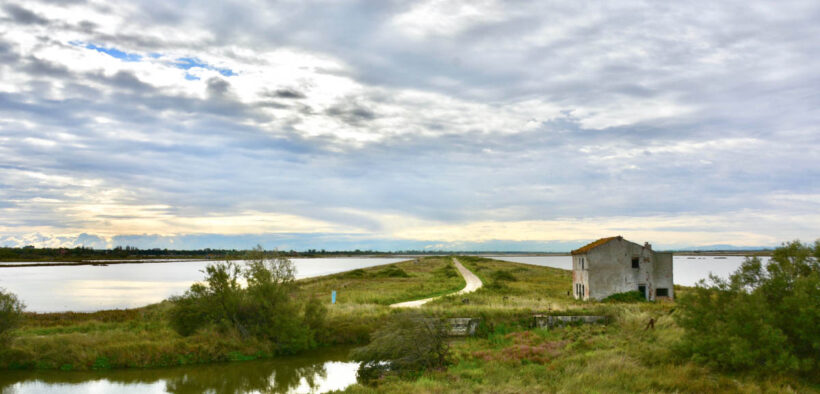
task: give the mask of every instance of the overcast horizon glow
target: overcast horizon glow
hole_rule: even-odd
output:
[[[794,239],[813,242],[820,234],[820,3],[814,1],[651,2],[381,1],[185,2],[147,1],[0,1],[0,246],[138,246],[144,248],[237,248],[338,249],[567,250],[594,239],[617,234],[666,249],[706,245],[771,246]]]

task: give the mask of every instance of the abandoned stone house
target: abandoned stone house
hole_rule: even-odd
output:
[[[571,252],[573,263],[573,294],[576,299],[602,299],[613,294],[631,291],[639,291],[649,300],[674,297],[672,253],[654,252],[648,243],[641,245],[626,240],[620,236],[600,239]]]

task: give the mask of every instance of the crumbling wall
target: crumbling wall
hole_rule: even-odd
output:
[[[673,253],[654,253],[654,281],[656,289],[661,288],[668,289],[668,298],[674,299],[674,289],[673,266]]]
[[[612,294],[638,290],[641,285],[646,286],[647,299],[654,300],[655,295],[656,281],[654,254],[649,244],[641,245],[626,240],[622,238],[618,238],[606,243],[587,252],[588,268],[585,273],[587,286],[588,297],[584,298],[603,299]],[[632,268],[632,258],[638,258],[638,268]]]
[[[607,316],[597,316],[593,315],[583,316],[561,316],[539,315],[533,315],[533,326],[539,328],[552,328],[558,326],[562,326],[574,324],[602,324],[608,322]]]
[[[451,336],[471,336],[475,335],[476,329],[480,323],[481,319],[475,318],[449,318],[447,320],[449,332],[447,333]]]

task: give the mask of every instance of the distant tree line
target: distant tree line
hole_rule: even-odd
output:
[[[37,248],[33,246],[15,247],[0,247],[0,261],[72,261],[102,259],[123,259],[182,258],[212,259],[219,260],[243,258],[249,250],[229,249],[213,249],[209,248],[190,250],[159,248],[141,249],[135,246],[117,246],[112,249],[96,249],[84,246],[79,246],[72,248]],[[423,250],[403,250],[386,252],[382,251],[356,249],[352,250],[342,250],[309,249],[302,251],[291,250],[287,251],[276,251],[278,255],[289,257],[323,257],[346,256],[382,255],[386,256],[411,254],[416,255],[466,254],[487,253],[532,253],[530,252],[494,252]],[[274,251],[266,251],[272,256]]]
[[[72,248],[36,248],[32,246],[19,247],[0,247],[0,261],[75,261],[87,259],[113,259],[166,258],[213,258],[224,259],[242,255],[245,251],[208,249],[194,250],[179,250],[154,248],[150,249],[143,249],[133,246],[118,246],[112,249],[94,249],[89,247],[79,246]]]

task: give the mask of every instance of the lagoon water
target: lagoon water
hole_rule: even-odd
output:
[[[357,363],[348,361],[349,348],[327,348],[297,356],[266,360],[167,368],[135,369],[98,372],[30,371],[3,371],[0,375],[0,393],[28,394],[33,393],[172,393],[250,393],[318,393],[343,389],[356,382]]]
[[[206,265],[214,261],[179,261],[156,263],[113,264],[105,266],[86,265],[70,266],[0,267],[0,287],[16,294],[26,305],[26,310],[34,312],[50,312],[73,311],[86,312],[109,309],[135,308],[159,302],[173,295],[181,295],[193,283],[204,278],[203,271]],[[314,277],[406,260],[408,258],[293,258],[297,278]]]
[[[211,261],[173,261],[160,263],[113,264],[106,266],[51,266],[0,268],[0,286],[18,295],[27,306],[27,311],[40,312],[81,311],[85,312],[106,309],[138,307],[161,301],[173,295],[182,294],[194,282],[203,278],[202,270]],[[674,282],[679,285],[692,286],[699,280],[707,278],[710,272],[724,279],[744,261],[743,256],[674,256]],[[297,278],[313,277],[407,260],[406,258],[292,258],[297,270]],[[496,259],[571,270],[571,256],[491,256]]]

